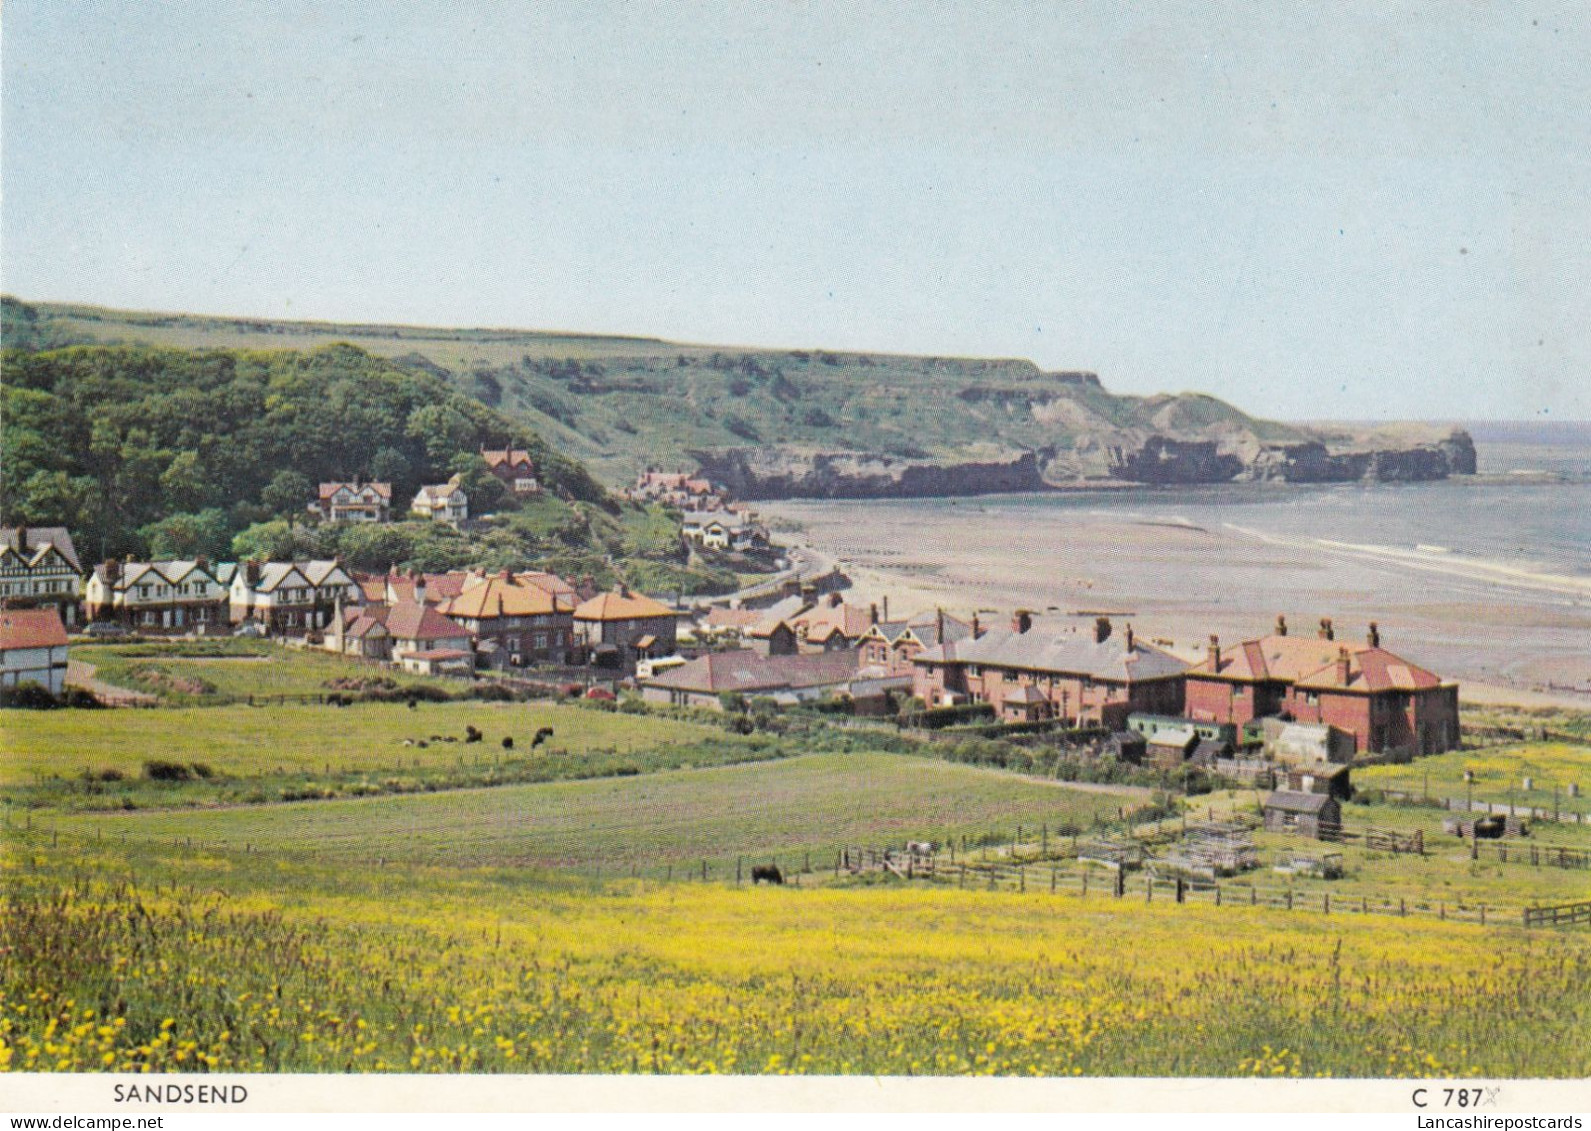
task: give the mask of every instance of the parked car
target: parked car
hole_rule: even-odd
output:
[[[240,625],[233,633],[233,637],[250,637],[257,638],[267,636],[267,629],[261,624],[254,621],[249,621]]]
[[[104,621],[88,624],[83,633],[90,638],[116,638],[128,635],[128,631],[125,626],[117,622]]]

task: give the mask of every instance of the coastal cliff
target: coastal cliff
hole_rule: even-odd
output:
[[[1246,445],[1247,451],[1227,450],[1218,441],[1182,441],[1157,435],[1134,447],[1108,447],[1106,476],[1078,477],[1075,461],[1058,456],[1054,449],[1010,452],[993,458],[931,461],[867,452],[801,452],[779,447],[738,448],[691,451],[703,475],[747,500],[904,498],[972,495],[1111,485],[1189,486],[1247,482],[1310,483],[1366,481],[1411,482],[1435,480],[1458,474],[1475,474],[1475,450],[1469,435],[1458,430],[1442,441],[1396,448],[1332,451],[1322,442]]]
[[[770,500],[795,498],[848,499],[932,497],[1033,491],[1046,489],[1036,452],[1015,452],[1005,458],[943,463],[911,460],[887,455],[852,452],[799,453],[777,448],[739,448],[726,450],[693,452],[702,475],[728,488],[737,498]]]

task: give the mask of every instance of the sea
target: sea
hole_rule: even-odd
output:
[[[862,503],[780,504],[778,511],[806,525],[813,545],[847,561],[909,578],[949,604],[1000,610],[1022,601],[1060,618],[1107,613],[1138,622],[1139,631],[1173,641],[1185,655],[1213,633],[1231,641],[1264,634],[1282,613],[1294,631],[1314,632],[1330,616],[1334,632],[1357,639],[1377,620],[1386,647],[1445,676],[1552,695],[1591,708],[1591,423],[1534,427],[1471,425],[1477,444],[1478,475],[1428,483],[1302,485],[1245,484],[1200,488],[1086,491]]]

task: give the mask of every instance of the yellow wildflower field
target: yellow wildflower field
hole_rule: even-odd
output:
[[[0,1065],[13,1070],[712,1073],[1585,1077],[1591,1070],[1591,938],[1578,934],[1411,920],[1288,916],[1284,913],[917,888],[740,889],[708,884],[590,886],[490,871],[340,878],[297,868],[187,860],[179,873],[109,854],[64,868],[10,866],[0,931]]]

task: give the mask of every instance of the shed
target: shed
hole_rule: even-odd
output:
[[[1354,758],[1355,746],[1353,735],[1339,728],[1326,724],[1315,724],[1266,719],[1262,729],[1265,755],[1273,760],[1291,766],[1308,766],[1326,764],[1346,764]]]
[[[1196,730],[1191,726],[1163,728],[1147,738],[1145,753],[1147,760],[1157,767],[1171,769],[1180,767],[1192,753],[1199,740]]]
[[[1341,805],[1335,798],[1323,793],[1307,793],[1291,790],[1278,790],[1267,795],[1263,803],[1264,823],[1268,831],[1293,833],[1320,839],[1334,839],[1341,831]]]
[[[1233,753],[1232,744],[1224,739],[1201,738],[1197,741],[1191,756],[1193,762],[1201,766],[1212,767],[1220,760],[1230,758]]]
[[[1347,765],[1316,764],[1306,767],[1289,767],[1284,770],[1288,790],[1303,793],[1322,793],[1341,800],[1348,800],[1352,794],[1350,769]]]
[[[1112,733],[1103,741],[1102,754],[1113,757],[1118,761],[1139,764],[1143,762],[1146,748],[1146,741],[1141,733],[1131,730],[1120,730]]]

